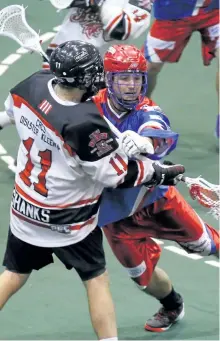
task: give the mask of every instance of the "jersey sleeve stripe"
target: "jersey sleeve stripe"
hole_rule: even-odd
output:
[[[135,183],[135,186],[140,185],[142,182],[144,175],[144,166],[142,161],[137,161],[138,168],[139,172],[137,179]]]
[[[150,122],[147,122],[141,125],[138,130],[138,134],[139,134],[144,130],[150,128],[156,129],[160,129],[164,130],[165,128],[161,123],[153,121],[148,121]]]

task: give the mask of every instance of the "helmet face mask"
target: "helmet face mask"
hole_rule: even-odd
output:
[[[134,109],[138,103],[142,101],[146,93],[147,89],[147,63],[141,51],[134,46],[130,45],[114,45],[107,51],[104,57],[104,67],[106,74],[106,82],[109,96],[113,101],[115,103],[128,110]]]
[[[104,72],[102,59],[97,49],[91,44],[80,41],[69,41],[60,45],[52,52],[50,60],[50,69],[57,79],[57,83],[59,83],[66,87],[78,88],[82,90],[85,90],[91,95],[95,94],[99,89],[99,85],[103,81],[104,77]]]
[[[135,108],[138,103],[142,101],[146,93],[147,89],[147,73],[136,71],[132,71],[128,72],[107,72],[106,77],[106,82],[108,90],[109,97],[113,100],[114,103],[119,105],[127,110],[131,110]]]

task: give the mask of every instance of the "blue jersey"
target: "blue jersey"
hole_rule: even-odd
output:
[[[219,0],[154,0],[153,3],[153,8],[154,16],[156,19],[163,20],[176,20],[197,15],[200,11],[200,10],[209,11],[220,8],[219,7]]]
[[[153,138],[153,142],[155,151],[154,155],[146,154],[147,157],[153,160],[159,160],[163,157],[169,154],[176,146],[178,138],[178,134],[172,131],[170,125],[169,119],[157,105],[150,99],[146,98],[132,111],[128,113],[126,112],[119,115],[115,112],[113,108],[110,108],[108,104],[107,95],[106,91],[100,91],[99,95],[96,96],[96,105],[97,101],[102,113],[106,116],[111,123],[116,126],[119,131],[123,132],[127,130],[131,130],[137,133],[142,136]]]
[[[128,130],[134,131],[143,136],[149,137],[153,139],[155,154],[146,156],[154,160],[158,160],[167,155],[173,150],[175,149],[179,135],[171,130],[169,119],[153,101],[147,98],[136,107],[136,109],[129,113],[122,113],[119,116],[109,105],[106,90],[102,90],[94,99],[100,110],[121,132]],[[164,196],[168,189],[168,186],[157,186],[150,189],[143,185],[137,187],[125,189],[115,188],[117,189],[106,189],[103,194],[100,207],[99,220],[99,227],[113,222],[118,221],[131,215],[138,210],[151,204]]]

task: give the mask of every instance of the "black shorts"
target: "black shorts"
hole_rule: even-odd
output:
[[[101,229],[97,226],[87,237],[78,243],[63,247],[49,248],[34,246],[23,241],[13,235],[10,229],[9,230],[7,245],[4,257],[3,264],[9,271],[25,274],[31,273],[32,270],[38,270],[53,262],[53,254],[55,254],[68,270],[74,268],[77,272],[82,280],[85,281],[96,277],[105,272],[105,265],[106,267],[105,256],[103,246],[103,238]]]

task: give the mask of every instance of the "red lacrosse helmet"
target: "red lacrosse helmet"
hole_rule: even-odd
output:
[[[104,68],[105,72],[127,72],[132,71],[147,72],[147,63],[145,58],[141,51],[139,49],[132,45],[115,45],[111,47],[110,47],[106,53],[105,52],[104,61]]]
[[[128,110],[132,110],[136,107],[138,103],[142,101],[147,91],[147,63],[145,57],[139,49],[132,45],[114,45],[108,49],[104,56],[104,70],[106,74],[106,84],[109,97],[115,102],[117,102],[119,105]],[[137,73],[142,74],[142,84],[141,91],[139,95],[135,100],[131,101],[127,101],[122,98],[123,96],[121,91],[120,97],[114,90],[114,86],[117,82],[114,76],[121,73],[129,73],[134,79]],[[120,88],[119,84],[117,88]]]

